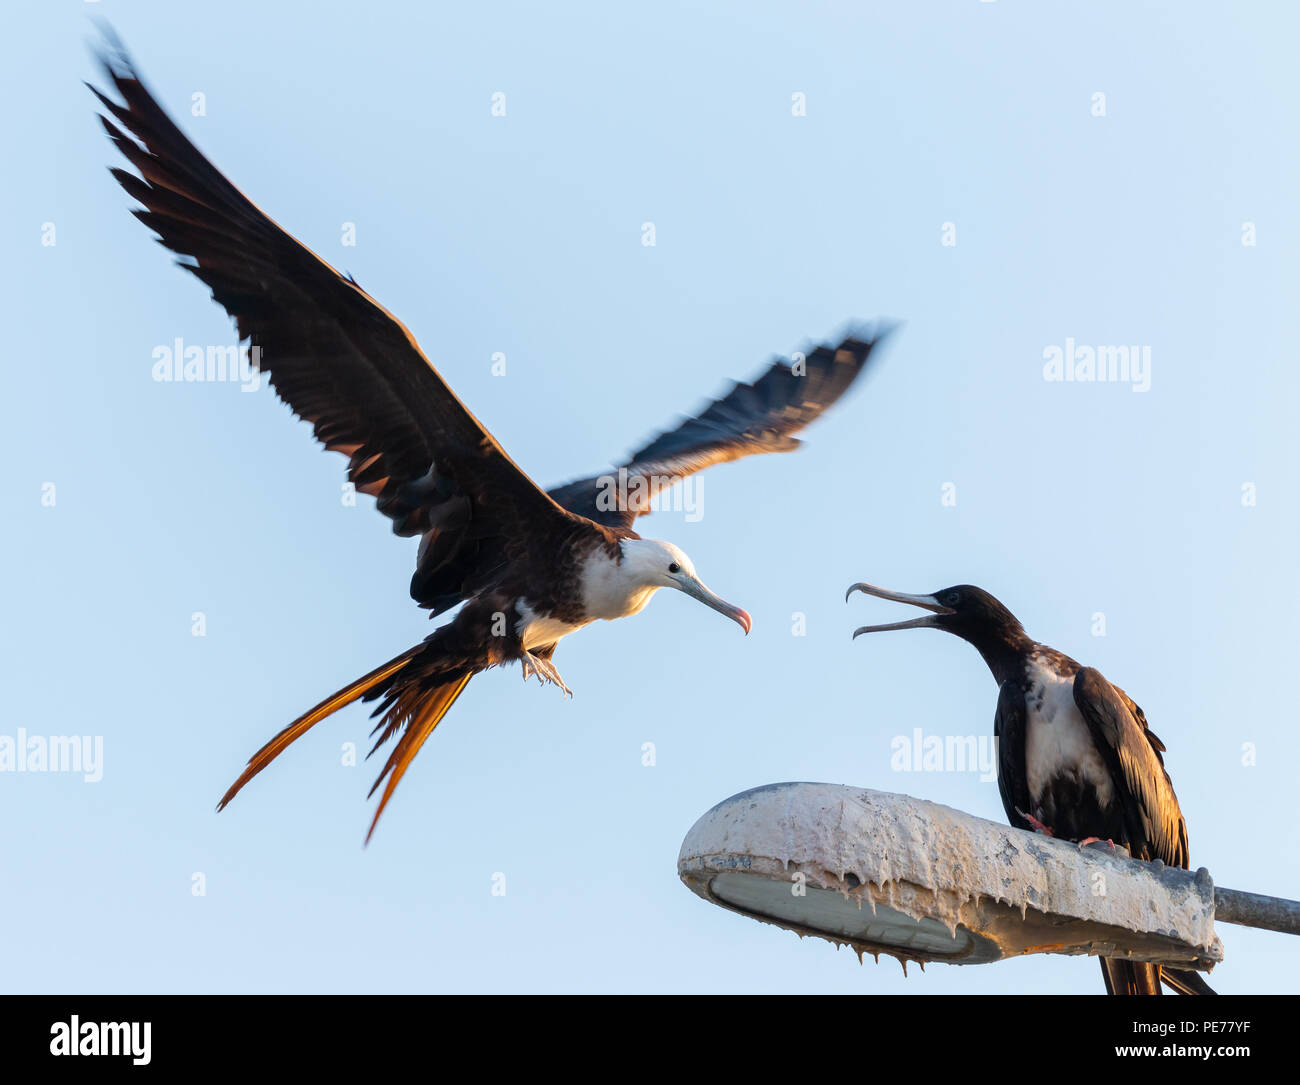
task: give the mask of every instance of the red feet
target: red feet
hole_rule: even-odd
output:
[[[1052,837],[1055,835],[1051,829],[1033,816],[1017,808],[1016,812],[1029,823],[1036,832]]]
[[[1116,845],[1113,840],[1100,838],[1095,836],[1090,836],[1079,841],[1078,846],[1081,850],[1085,847],[1092,843],[1106,843],[1111,851],[1116,850]]]

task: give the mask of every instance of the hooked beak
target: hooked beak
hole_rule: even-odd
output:
[[[676,586],[682,591],[739,624],[747,636],[752,629],[752,619],[748,612],[727,602],[714,593],[695,577],[683,576],[675,579]]]
[[[932,612],[932,615],[899,622],[859,627],[853,634],[854,640],[859,634],[882,631],[939,626],[938,616],[955,613],[949,608],[942,606],[934,596],[897,592],[884,589],[865,583],[858,583],[851,586],[846,593],[846,603],[851,594],[856,591],[888,600],[910,604]]]

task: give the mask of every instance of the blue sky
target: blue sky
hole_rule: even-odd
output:
[[[1230,887],[1297,896],[1295,612],[1298,178],[1296,12],[1278,5],[997,3],[617,6],[224,3],[197,7],[105,0],[16,10],[4,76],[9,167],[0,176],[11,383],[6,508],[5,733],[102,736],[103,780],[33,772],[0,776],[10,991],[531,991],[1040,992],[1101,990],[1095,961],[1044,957],[911,974],[708,907],[676,880],[680,840],[700,814],[731,793],[775,780],[824,780],[911,793],[1002,820],[997,788],[972,774],[891,772],[895,735],[988,733],[997,691],[976,652],[956,639],[925,631],[849,642],[853,626],[902,615],[843,590],[856,579],[917,592],[972,581],[1002,597],[1034,636],[1100,669],[1135,697],[1164,741],[1197,864]],[[360,709],[323,723],[217,816],[213,805],[253,750],[301,711],[429,632],[406,592],[415,550],[368,507],[341,504],[342,467],[274,397],[228,384],[155,383],[152,350],[164,343],[234,343],[229,319],[129,215],[87,92],[89,12],[111,19],[163,103],[214,162],[275,219],[401,316],[450,383],[532,477],[548,485],[599,469],[771,358],[836,334],[852,318],[906,321],[881,362],[793,456],[748,460],[703,475],[704,518],[660,513],[642,531],[681,544],[713,588],[754,615],[753,635],[669,592],[633,621],[596,626],[564,642],[556,659],[575,699],[499,671],[477,679],[417,758],[366,850],[367,792],[378,764],[343,767],[340,749],[369,732]],[[1300,954],[1286,937],[1221,926],[1227,959],[1211,980],[1223,992],[1290,990]],[[1045,381],[1044,352],[1064,344],[1148,346],[1151,386]]]

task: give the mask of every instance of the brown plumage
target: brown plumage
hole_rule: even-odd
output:
[[[346,705],[350,704],[401,669],[419,647],[411,649],[335,693],[284,728],[253,755],[245,769],[219,801],[217,809],[222,810],[245,785],[291,744],[313,726]]]
[[[312,429],[322,445],[347,457],[347,476],[390,520],[397,535],[420,538],[410,595],[434,616],[460,605],[455,618],[412,648],[337,692],[284,729],[258,751],[218,805],[223,809],[251,779],[316,723],[356,700],[376,701],[375,747],[398,740],[371,792],[385,783],[370,833],[420,747],[477,672],[518,660],[526,673],[565,688],[551,660],[559,638],[593,620],[634,614],[660,586],[685,591],[749,629],[749,615],[710,593],[675,546],[639,539],[631,523],[649,508],[605,510],[596,502],[598,477],[546,493],[522,471],[451,390],[403,325],[348,276],[344,277],[275,224],[212,165],[173,123],[141,82],[123,48],[110,34],[102,61],[121,103],[90,87],[106,111],[103,128],[136,173],[114,168],[111,175],[142,207],[132,211],[227,310],[279,395]],[[791,379],[792,367],[778,362],[753,385],[742,385],[704,414],[648,446],[655,474],[676,481],[712,463],[797,446],[793,436],[843,393],[861,372],[877,338],[847,338],[837,349],[817,348],[807,361],[807,378]]]
[[[368,843],[383,811],[410,763],[430,734],[463,691],[473,674],[465,670],[433,688],[425,686],[417,687],[409,708],[400,706],[400,700],[394,703],[405,730],[367,796],[371,796],[387,775],[388,781],[365,838]],[[386,734],[396,733],[397,727],[387,727]]]
[[[973,585],[957,585],[926,595],[900,593],[861,583],[848,589],[921,607],[930,614],[902,622],[860,627],[854,634],[923,627],[937,628],[962,638],[978,650],[1000,688],[994,725],[998,754],[998,787],[1009,822],[1018,828],[1049,832],[1065,840],[1103,839],[1125,847],[1134,858],[1188,868],[1190,857],[1186,824],[1163,759],[1165,745],[1150,729],[1141,707],[1097,671],[1031,638],[1014,615],[995,596]],[[1215,994],[1197,972],[1104,957],[1100,962],[1108,994],[1160,994],[1162,981],[1182,994]]]

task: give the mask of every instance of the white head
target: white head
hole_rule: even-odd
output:
[[[723,600],[704,585],[697,575],[692,561],[680,548],[666,541],[642,539],[624,539],[621,544],[623,559],[620,565],[620,578],[642,596],[635,609],[640,610],[654,590],[661,588],[672,588],[683,592],[737,622],[747,634],[752,626],[752,620],[747,612]]]

